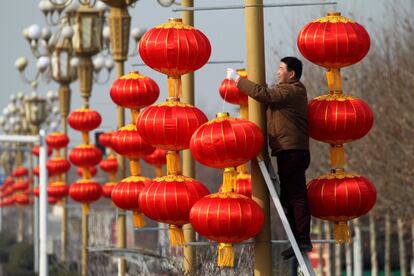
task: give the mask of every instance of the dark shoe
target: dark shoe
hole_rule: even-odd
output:
[[[289,247],[289,248],[281,252],[281,256],[282,256],[284,260],[287,260],[294,256],[295,254],[292,247]],[[312,245],[308,244],[299,244],[299,247],[300,251],[305,252],[311,252],[312,250]]]

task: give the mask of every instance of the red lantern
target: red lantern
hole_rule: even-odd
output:
[[[14,199],[15,203],[16,203],[21,206],[26,206],[30,204],[30,201],[29,196],[22,193],[19,193],[14,195]]]
[[[363,26],[351,20],[340,15],[340,13],[328,13],[328,16],[320,18],[306,25],[299,33],[297,40],[298,47],[301,53],[305,58],[314,63],[327,68],[338,68],[348,66],[357,63],[367,54],[370,47],[370,38]]]
[[[95,176],[97,173],[97,168],[94,166],[90,167],[89,166],[88,170],[91,177]],[[83,176],[84,172],[84,167],[79,167],[78,166],[77,171],[78,176]]]
[[[9,206],[14,204],[15,202],[15,200],[13,196],[3,199],[2,203],[4,203],[1,205],[5,206]]]
[[[137,128],[142,138],[143,138],[155,147],[167,150],[176,151],[188,148],[191,136],[198,127],[207,122],[207,118],[201,110],[193,106],[175,101],[169,101],[157,105],[153,105],[145,109],[139,116],[137,122]]]
[[[228,113],[219,113],[217,118],[203,125],[197,129],[191,139],[190,145],[190,149],[193,156],[200,163],[213,168],[220,168],[235,167],[243,164],[256,156],[263,147],[264,139],[260,128],[250,121],[242,119],[228,117]]]
[[[364,177],[349,173],[332,173],[313,180],[308,183],[308,197],[311,215],[321,219],[335,221],[334,234],[337,241],[342,242],[349,240],[349,235],[346,224],[347,221],[365,214],[373,207],[376,201],[377,194],[374,186],[369,180]]]
[[[150,154],[143,157],[144,161],[149,164],[155,166],[161,166],[166,164],[166,154],[167,154],[166,150],[161,149],[157,148],[154,152]]]
[[[69,143],[69,139],[67,135],[63,133],[55,132],[52,133],[47,135],[46,138],[46,142],[49,148],[52,149],[58,149],[66,147]],[[39,155],[37,154],[36,154],[37,156]]]
[[[17,168],[13,170],[12,175],[14,177],[21,177],[28,176],[28,170],[24,167],[17,167]]]
[[[14,179],[13,178],[9,176],[10,177],[7,177],[4,181],[2,186],[1,187],[2,190],[8,187],[9,187],[13,186],[14,182]]]
[[[95,111],[86,108],[82,108],[74,111],[69,114],[68,121],[69,124],[73,129],[84,132],[88,132],[93,130],[97,128],[101,123],[102,119],[99,113]]]
[[[370,108],[365,102],[360,99],[352,97],[339,95],[333,95],[331,94],[318,97],[310,101],[308,113],[309,121],[309,132],[311,137],[317,140],[331,144],[341,144],[353,141],[361,138],[367,134],[373,125],[373,114]]]
[[[39,191],[40,187],[38,186],[37,186],[32,189],[32,193],[37,197],[39,197],[40,193],[40,189]]]
[[[102,193],[102,189],[100,185],[96,182],[91,180],[78,180],[78,181],[74,183],[70,186],[69,193],[70,197],[74,200],[83,204],[84,212],[87,213],[89,212],[89,204],[97,200],[101,197]]]
[[[140,211],[138,200],[139,195],[143,188],[152,181],[148,178],[140,176],[131,176],[124,179],[115,186],[112,191],[111,196],[113,203],[118,207],[125,210],[129,210],[133,211],[134,221],[135,227],[139,228],[144,225],[144,219]]]
[[[203,66],[209,59],[211,52],[211,47],[208,38],[202,32],[191,26],[183,24],[181,19],[173,18],[166,23],[158,26],[146,32],[140,41],[139,48],[140,55],[144,63],[155,70],[170,76],[176,77],[196,70]]]
[[[107,158],[103,160],[99,163],[99,167],[104,171],[108,173],[116,173],[118,168],[118,165],[117,158],[113,156],[108,156]]]
[[[58,201],[59,200],[53,197],[48,197],[48,203],[52,205],[56,204]]]
[[[218,258],[218,266],[233,266],[234,254],[231,243],[237,243],[250,238],[258,234],[262,227],[264,220],[264,216],[262,208],[253,200],[245,196],[234,193],[216,193],[204,197],[195,203],[191,209],[190,214],[190,222],[193,228],[201,235],[209,239],[220,243]]]
[[[119,129],[113,133],[111,142],[113,150],[117,152],[117,153],[126,157],[133,160],[138,159],[144,156],[152,153],[156,149],[143,139],[141,137],[135,125],[129,124]]]
[[[100,149],[93,145],[88,145],[84,144],[76,147],[71,150],[69,154],[69,158],[72,163],[76,166],[81,167],[92,167],[98,165],[102,158],[102,153]]]
[[[98,138],[100,144],[105,147],[112,147],[111,145],[111,141],[113,132],[112,131],[110,132],[101,133]]]
[[[59,181],[55,182],[49,183],[49,186],[47,188],[48,195],[49,197],[53,197],[57,199],[59,199],[63,198],[67,196],[69,192],[69,185]]]
[[[113,189],[117,183],[115,182],[108,182],[102,187],[103,195],[104,197],[111,198],[111,194]]]
[[[208,189],[201,183],[194,179],[180,175],[168,175],[166,176],[153,179],[152,182],[144,187],[139,196],[138,204],[142,212],[151,219],[161,222],[170,224],[171,242],[172,245],[178,245],[182,244],[184,239],[181,226],[189,222],[189,213],[192,206],[201,198],[209,194]]]
[[[159,88],[155,81],[148,77],[142,75],[137,72],[131,72],[127,75],[123,76],[114,82],[110,90],[110,95],[113,102],[122,107],[137,110],[152,104],[156,101],[159,95]]]
[[[251,174],[238,174],[236,180],[236,182],[235,193],[243,195],[250,198],[252,197]]]
[[[239,89],[238,89],[235,81],[226,78],[222,82],[219,88],[220,96],[227,102],[233,104],[242,105],[246,105],[248,102],[248,96]],[[243,78],[247,78],[247,72],[244,70],[237,70],[238,74]]]
[[[13,189],[17,191],[18,190],[24,190],[28,188],[29,188],[29,180],[18,180],[14,182]]]
[[[38,157],[40,153],[40,146],[34,146],[32,149],[32,154],[33,154]],[[47,150],[47,156],[50,156],[52,153],[52,149],[48,147]],[[47,138],[46,136],[46,140],[47,142]]]
[[[46,165],[49,175],[53,176],[55,175],[59,175],[68,172],[70,169],[70,164],[68,160],[61,158],[55,158],[48,160]]]

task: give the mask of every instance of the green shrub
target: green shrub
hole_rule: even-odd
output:
[[[34,256],[34,252],[33,245],[26,243],[22,242],[24,243],[18,243],[12,246],[11,250],[10,251],[9,262],[11,266],[13,266],[28,270],[33,270]]]

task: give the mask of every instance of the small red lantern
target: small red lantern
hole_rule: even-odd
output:
[[[238,89],[235,81],[226,78],[222,82],[219,88],[220,96],[227,102],[232,104],[243,105],[247,105],[248,101],[248,96],[239,89]],[[247,73],[246,71],[242,69],[243,70],[237,70],[237,72],[241,77],[246,78],[247,78]]]
[[[108,182],[102,187],[103,195],[104,197],[111,198],[111,194],[113,189],[117,183],[115,182]]]
[[[83,144],[72,149],[69,154],[69,158],[72,163],[76,166],[81,167],[92,167],[98,165],[102,158],[102,153],[100,149],[93,145],[89,145]]]
[[[96,182],[91,180],[78,180],[78,181],[74,183],[70,186],[69,193],[70,197],[74,200],[83,204],[83,208],[85,213],[88,214],[89,212],[89,204],[97,200],[101,197],[102,193],[102,189],[100,185]]]
[[[99,167],[104,171],[108,173],[116,173],[118,168],[118,164],[117,159],[115,156],[108,156],[107,158],[103,160],[99,163]]]
[[[375,187],[367,178],[349,173],[331,173],[312,180],[308,184],[308,197],[311,215],[324,220],[334,221],[334,231],[335,239],[339,242],[348,242],[350,237],[346,222],[350,220],[363,215],[367,213],[375,204],[377,195]]]
[[[203,66],[209,59],[211,52],[211,46],[207,37],[201,32],[192,26],[183,24],[181,19],[175,18],[171,18],[167,23],[157,26],[146,32],[140,41],[139,48],[140,55],[145,64],[157,71],[173,77],[179,77],[179,76],[196,70]]]
[[[315,98],[309,102],[309,109],[308,113],[309,121],[309,132],[311,137],[320,141],[331,144],[341,144],[353,141],[361,138],[367,134],[373,125],[373,114],[369,106],[362,100],[354,97],[339,95],[334,95],[330,94]]]
[[[143,139],[141,137],[135,125],[129,124],[119,129],[113,133],[111,142],[113,150],[119,154],[124,156],[130,159],[135,160],[152,153],[155,149],[150,143]]]
[[[135,227],[140,228],[145,224],[144,219],[140,211],[138,200],[139,195],[143,188],[152,181],[148,178],[140,176],[131,176],[124,179],[115,186],[112,191],[111,196],[113,203],[118,207],[125,210],[133,210],[134,223]]]
[[[37,197],[39,197],[40,193],[40,188],[41,187],[37,186],[32,189],[32,193]]]
[[[39,157],[40,151],[40,146],[34,146],[32,149],[32,154],[33,154],[38,157]],[[48,147],[47,150],[47,154],[49,157],[52,153],[52,149]],[[46,138],[47,140],[47,137]]]
[[[250,174],[238,174],[236,179],[235,192],[235,193],[243,195],[250,198],[252,197],[252,193],[251,176]]]
[[[139,195],[138,203],[141,210],[148,217],[156,221],[170,224],[170,236],[172,246],[183,244],[184,240],[181,226],[189,222],[189,215],[191,207],[201,198],[209,194],[208,189],[201,183],[194,179],[180,175],[167,175],[167,176],[156,178],[151,181],[151,183],[145,186]]]
[[[262,228],[264,220],[264,216],[262,208],[253,200],[245,196],[238,194],[229,192],[227,193],[218,193],[209,195],[204,197],[195,203],[191,209],[190,214],[190,222],[193,228],[201,235],[209,239],[220,243],[218,258],[218,266],[234,266],[234,252],[232,247],[232,243],[237,243],[255,236]]]
[[[98,128],[102,121],[102,119],[99,113],[95,111],[86,108],[82,108],[74,111],[69,114],[68,121],[69,124],[73,129],[84,132],[88,132]]]
[[[166,157],[167,151],[162,149],[157,148],[154,152],[150,154],[143,157],[144,161],[149,164],[155,166],[161,166],[166,164]]]
[[[56,204],[58,201],[59,200],[53,197],[48,197],[48,203],[52,205]]]
[[[68,160],[62,158],[56,157],[58,158],[55,158],[48,160],[46,165],[48,172],[50,176],[59,175],[67,172],[70,170],[70,166],[71,166]]]
[[[47,135],[46,138],[46,142],[48,146],[48,148],[53,149],[58,149],[66,147],[69,143],[69,138],[66,134],[57,132],[53,132],[53,133]],[[36,154],[37,156],[39,155],[37,154]]]
[[[159,88],[156,82],[150,78],[140,74],[137,72],[131,72],[127,75],[123,76],[114,82],[110,90],[110,95],[113,102],[122,107],[131,109],[138,110],[154,103],[157,99],[159,95]]]
[[[231,118],[228,113],[219,113],[215,119],[206,123],[197,129],[191,138],[190,147],[191,153],[198,162],[207,166],[215,168],[220,168],[235,167],[243,164],[256,156],[263,147],[264,139],[260,128],[253,123],[247,120],[236,118]]]
[[[57,199],[59,199],[63,198],[67,196],[69,192],[69,185],[66,184],[60,181],[55,182],[49,183],[49,185],[47,188],[48,195],[49,197],[53,197]]]
[[[16,203],[21,206],[26,206],[30,204],[30,201],[29,196],[22,193],[19,193],[14,195],[14,199],[15,203]]]
[[[12,175],[14,177],[23,177],[28,176],[28,172],[27,168],[23,167],[17,167],[17,168],[13,170]]]
[[[170,101],[156,105],[153,105],[145,109],[139,116],[137,122],[137,129],[142,138],[156,147],[167,150],[176,151],[188,148],[191,136],[198,127],[207,122],[207,118],[202,111],[195,107],[187,104],[184,104],[174,100],[170,100]]]
[[[314,63],[327,68],[338,68],[348,66],[357,63],[367,54],[370,47],[370,38],[364,27],[357,23],[349,19],[342,16],[338,12],[328,13],[328,16],[317,19],[305,26],[299,33],[297,40],[298,47],[301,53],[305,58]]]
[[[94,166],[88,168],[88,171],[91,177],[95,176],[97,173],[97,168]],[[78,176],[83,176],[84,174],[84,167],[79,167],[78,166],[77,171]]]
[[[112,147],[111,145],[111,141],[113,132],[112,131],[110,132],[101,133],[98,138],[100,144],[105,147]]]
[[[14,182],[13,189],[17,191],[20,190],[24,190],[28,188],[29,188],[29,180],[18,180]]]

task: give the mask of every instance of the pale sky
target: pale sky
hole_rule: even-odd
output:
[[[337,5],[305,7],[265,8],[265,34],[267,82],[271,83],[280,58],[289,55],[297,55],[296,37],[300,29],[307,23],[312,20],[325,15],[327,11],[339,11],[345,16],[356,20],[370,32],[376,24],[386,23],[386,0],[339,0]],[[2,4],[0,11],[0,32],[3,38],[0,47],[0,82],[1,86],[0,101],[0,113],[9,101],[9,95],[21,91],[29,94],[32,88],[20,80],[18,72],[14,66],[15,59],[24,55],[29,61],[27,72],[30,78],[35,74],[35,59],[32,55],[28,44],[22,36],[22,29],[36,23],[42,27],[46,26],[43,15],[38,8],[38,1],[32,0],[13,0]],[[212,47],[211,61],[234,60],[245,60],[246,53],[245,42],[245,23],[243,10],[226,10],[222,11],[200,11],[195,13],[195,26],[203,32],[209,39]],[[210,120],[216,112],[230,111],[232,116],[237,116],[235,109],[231,104],[223,104],[218,92],[218,88],[225,75],[226,67],[242,68],[246,64],[221,64],[219,65],[206,65],[196,72],[196,105],[205,112]],[[164,8],[158,5],[155,0],[139,0],[130,12],[132,19],[132,26],[149,29],[154,26],[166,22],[169,17],[180,17],[180,13],[173,12],[172,8]],[[91,100],[91,108],[98,110],[103,118],[101,130],[115,129],[115,106],[109,98],[109,89],[115,77],[113,72],[110,81],[104,85],[94,85]],[[126,71],[137,70],[155,80],[160,87],[161,93],[158,102],[165,101],[167,82],[165,76],[147,67],[132,67],[133,64],[142,62],[138,55],[127,60],[125,67]],[[196,6],[215,6],[235,4],[242,4],[244,1],[230,0],[225,1],[215,0],[194,0]],[[81,101],[79,91],[79,82],[71,84],[72,92],[71,110],[81,107]],[[38,92],[44,95],[48,89],[57,89],[57,85],[52,82],[48,85],[40,81]],[[296,1],[272,1],[268,0],[263,3],[302,3],[317,2],[308,0]],[[70,132],[73,138],[70,143],[74,145],[80,143],[80,135]],[[280,56],[275,57],[271,48],[275,48]],[[410,1],[395,1],[394,3],[407,3]],[[131,44],[130,51],[136,51],[135,47]]]

